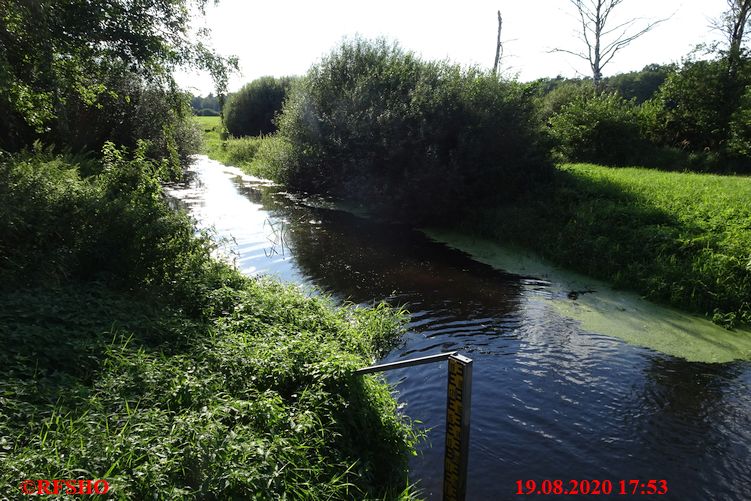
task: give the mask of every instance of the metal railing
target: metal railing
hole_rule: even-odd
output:
[[[395,362],[370,366],[357,370],[355,374],[365,374],[385,371],[448,360],[447,403],[444,466],[443,497],[444,501],[464,501],[466,496],[467,472],[470,424],[472,369],[472,360],[456,352],[448,352]]]

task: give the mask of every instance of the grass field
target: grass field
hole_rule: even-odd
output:
[[[569,164],[559,167],[555,181],[551,186],[542,187],[521,203],[510,206],[501,204],[493,209],[475,213],[468,217],[465,226],[484,236],[504,242],[513,242],[532,249],[558,264],[611,282],[618,287],[637,291],[650,299],[705,314],[725,327],[751,321],[751,178],[688,173],[664,172],[641,168],[612,168],[586,164]]]
[[[221,130],[221,118],[217,116],[216,117],[206,116],[194,116],[193,119],[201,128],[203,132],[204,143],[203,146],[203,152],[213,158],[209,152],[218,152],[221,146],[222,141],[220,136]]]

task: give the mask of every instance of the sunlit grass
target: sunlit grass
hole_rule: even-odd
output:
[[[201,116],[194,116],[193,119],[199,126],[203,134],[203,145],[202,152],[212,157],[213,152],[218,151],[222,142],[221,137],[222,128],[221,117]]]
[[[221,123],[218,117],[194,117],[201,126],[204,133],[204,153],[210,158],[231,166],[238,167],[247,173],[256,176],[277,181],[282,181],[282,165],[289,151],[289,145],[284,139],[275,134],[263,136],[253,136],[237,138],[229,136],[225,139],[221,139]]]
[[[518,243],[535,250],[556,263],[613,282],[616,286],[637,291],[651,299],[705,314],[717,322],[727,326],[751,321],[751,178],[661,171],[641,168],[611,168],[587,164],[567,164],[559,168],[554,185],[541,189],[518,204],[499,206],[468,218],[468,226],[487,237]]]

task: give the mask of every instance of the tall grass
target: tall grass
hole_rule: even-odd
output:
[[[275,134],[253,137],[242,137],[238,138],[230,136],[225,139],[221,139],[220,134],[221,123],[218,117],[194,117],[204,130],[204,152],[211,158],[225,164],[235,166],[240,168],[249,174],[277,181],[283,181],[284,167],[291,152],[289,142],[279,134]]]
[[[387,386],[378,379],[355,376],[352,371],[381,355],[397,340],[405,317],[383,305],[371,309],[335,306],[325,298],[306,298],[297,289],[266,280],[247,279],[229,266],[212,260],[210,240],[196,237],[190,220],[166,207],[159,183],[160,165],[111,147],[102,162],[74,166],[68,159],[40,153],[0,158],[2,181],[0,267],[3,279],[0,300],[0,483],[11,497],[24,479],[67,478],[106,478],[116,499],[177,498],[185,499],[374,498],[415,494],[406,486],[406,462],[416,435],[398,411]]]
[[[641,168],[611,168],[587,164],[568,164],[560,168],[554,183],[529,196],[519,204],[499,206],[476,213],[465,221],[465,227],[497,240],[515,242],[536,250],[553,261],[570,268],[611,281],[617,286],[638,291],[650,299],[702,313],[726,327],[751,323],[751,207],[751,178],[658,171]]]

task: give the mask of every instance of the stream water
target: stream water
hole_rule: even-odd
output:
[[[722,363],[694,362],[630,344],[617,338],[584,329],[579,321],[563,315],[550,299],[557,291],[552,281],[500,271],[409,228],[378,223],[335,209],[324,202],[286,194],[277,187],[240,175],[238,171],[199,156],[186,182],[169,188],[169,194],[196,219],[200,228],[213,227],[217,236],[231,239],[223,247],[241,270],[249,275],[266,274],[326,292],[338,299],[364,303],[383,300],[408,307],[412,318],[402,344],[385,357],[384,362],[454,350],[474,359],[468,500],[547,498],[552,496],[515,496],[518,480],[562,479],[567,488],[571,479],[612,480],[616,498],[620,480],[667,480],[668,494],[660,498],[687,500],[751,500],[751,363],[745,360]],[[406,414],[430,430],[411,464],[411,477],[426,498],[441,499],[446,388],[446,363],[399,369],[388,374]]]

